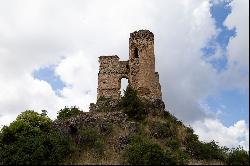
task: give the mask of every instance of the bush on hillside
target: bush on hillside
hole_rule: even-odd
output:
[[[181,141],[179,140],[177,139],[179,138],[169,138],[165,139],[166,143],[165,144],[166,146],[173,150],[175,150],[179,149],[181,145]]]
[[[165,152],[158,144],[141,142],[142,143],[137,143],[129,145],[126,147],[124,155],[125,159],[128,163],[128,164],[137,165],[160,165],[171,164],[175,164],[174,160],[173,162],[171,158],[171,157],[166,154]]]
[[[79,134],[80,138],[79,143],[82,145],[93,146],[96,141],[98,140],[99,136],[98,132],[95,130],[88,128],[84,129],[82,129]]]
[[[65,108],[60,110],[57,114],[58,114],[57,119],[62,120],[64,120],[72,117],[75,116],[79,115],[82,111],[78,110],[80,109],[79,108],[75,107],[76,106],[70,108],[66,107]]]
[[[193,157],[197,159],[207,159],[205,160],[217,159],[221,161],[225,161],[226,154],[225,154],[224,150],[215,143],[215,141],[212,141],[207,143],[199,141],[197,135],[193,133],[193,129],[189,128],[188,128],[187,132],[187,136],[185,139],[185,143],[187,152]]]
[[[164,138],[175,137],[176,135],[176,128],[173,123],[167,122],[169,121],[164,122],[160,122],[156,121],[157,122],[153,122],[150,126],[150,132],[151,136],[155,137],[156,138]]]
[[[97,140],[96,140],[93,146],[93,150],[95,153],[96,154],[99,156],[104,154],[105,141],[104,143],[103,139],[99,139]]]
[[[145,108],[143,103],[139,98],[137,95],[137,91],[132,88],[129,85],[126,90],[125,92],[124,90],[124,95],[121,99],[119,105],[124,112],[126,114],[127,114],[130,119],[137,120],[142,120],[146,117],[146,113]]]
[[[245,151],[242,147],[238,147],[236,148],[232,148],[229,153],[226,162],[229,165],[249,165],[249,152]]]
[[[8,127],[6,126],[1,129],[0,136],[0,154],[1,162],[4,164],[56,164],[63,160],[65,156],[70,152],[69,140],[65,137],[55,131],[52,130],[51,125],[51,120],[46,116],[30,110],[29,110],[22,113],[17,117],[15,121],[11,123]]]
[[[172,123],[183,126],[183,123],[180,121],[173,115],[168,111],[163,111],[163,118],[171,122]]]
[[[129,136],[128,139],[128,144],[126,148],[125,149],[123,156],[128,164],[149,165],[168,165],[168,164],[172,165],[181,164],[179,165],[187,164],[189,157],[186,153],[178,149],[174,149],[165,148],[153,142],[152,141],[152,140],[142,133],[136,133],[134,134]]]
[[[103,122],[99,124],[99,128],[101,133],[105,135],[107,135],[111,133],[113,128],[113,127],[112,123],[108,122]]]
[[[188,161],[190,158],[188,154],[179,149],[170,149],[166,148],[165,151],[165,156],[167,156],[167,161],[169,161],[164,164],[171,165],[187,165]]]
[[[79,134],[79,140],[78,144],[83,148],[92,148],[94,152],[98,155],[102,155],[104,151],[104,147],[105,145],[102,137],[98,131],[93,129],[87,128],[86,129],[82,129]]]

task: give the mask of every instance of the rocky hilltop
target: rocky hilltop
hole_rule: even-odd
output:
[[[89,112],[83,112],[76,107],[67,108],[61,109],[58,113],[57,119],[53,121],[48,117],[45,110],[40,114],[32,110],[27,110],[19,115],[9,126],[5,126],[1,129],[0,136],[0,165],[16,164],[49,165],[53,164],[82,165],[132,165],[182,165],[187,164],[192,165],[196,164],[205,165],[225,165],[223,164],[249,165],[249,153],[240,148],[234,149],[219,146],[213,141],[206,143],[198,140],[198,136],[194,134],[192,128],[186,126],[180,121],[166,110],[164,102],[159,99],[151,101],[138,97],[136,91],[128,87],[124,95],[121,99],[115,100],[108,98],[100,97],[96,104],[91,104]]]
[[[120,101],[107,98],[100,98],[94,106],[90,106],[90,112],[82,112],[78,115],[65,120],[55,120],[52,126],[65,135],[69,135],[78,145],[83,145],[82,149],[67,157],[64,164],[140,164],[210,164],[226,164],[225,155],[222,148],[221,148],[213,142],[207,143],[200,142],[197,135],[195,135],[190,127],[186,127],[182,122],[165,110],[164,102],[158,100],[151,102],[146,100],[142,101],[135,96],[127,93]]]

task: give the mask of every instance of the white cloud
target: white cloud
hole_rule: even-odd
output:
[[[88,111],[88,107],[90,102],[94,102],[96,99],[97,89],[97,77],[98,69],[96,66],[98,66],[98,62],[93,58],[90,58],[88,54],[81,52],[77,52],[79,53],[73,54],[74,55],[68,57],[61,61],[61,63],[57,66],[56,70],[56,74],[66,83],[66,87],[61,90],[60,93],[62,96],[60,99],[60,104],[58,104],[62,107],[63,105],[70,106],[74,106],[72,105],[79,106],[80,108],[84,108],[84,111]]]
[[[245,121],[241,120],[237,122],[233,125],[228,127],[224,126],[218,119],[205,119],[202,121],[197,121],[192,124],[192,126],[196,134],[199,135],[199,139],[206,142],[214,140],[221,146],[226,146],[231,148],[232,147],[243,146],[243,148],[249,150],[249,129]]]
[[[241,52],[240,57],[234,57],[238,50],[242,50],[246,47],[244,43],[242,48],[236,48],[235,45],[242,44],[242,40],[249,44],[249,40],[245,40],[246,29],[242,26],[243,22],[238,22],[240,7],[234,6],[226,24],[237,27],[237,36],[231,40],[229,47],[229,60],[239,62],[235,71],[232,67],[220,76],[211,65],[203,60],[201,50],[211,38],[218,34],[214,21],[209,11],[211,5],[208,0],[197,1],[193,0],[173,1],[157,0],[153,1],[147,0],[129,1],[116,0],[66,1],[58,0],[52,1],[46,0],[4,1],[0,0],[0,119],[0,124],[7,124],[15,116],[26,109],[33,109],[38,110],[47,109],[51,117],[55,117],[57,111],[65,106],[77,106],[86,111],[90,102],[95,102],[96,96],[98,65],[98,56],[116,54],[122,59],[128,59],[128,43],[129,33],[141,29],[150,29],[155,35],[156,68],[159,72],[163,95],[167,108],[179,118],[190,123],[196,120],[201,121],[205,118],[213,118],[200,105],[200,100],[208,95],[219,91],[222,86],[242,88],[246,83],[246,77],[239,74],[238,69],[250,65],[244,61],[249,57],[249,52]],[[55,72],[66,85],[60,92],[62,96],[58,97],[47,82],[34,79],[31,74],[35,70],[52,64],[56,65]],[[231,85],[227,85],[230,79]]]
[[[227,59],[228,63],[226,70],[219,74],[219,81],[218,81],[220,89],[232,89],[236,88],[244,92],[244,93],[248,93],[249,85],[249,26],[249,1],[241,0],[235,0],[230,3],[231,9],[231,14],[225,19],[224,25],[230,29],[235,28],[236,32],[236,36],[231,38],[228,45],[227,49],[228,55]],[[218,141],[221,146],[235,147],[239,145],[243,146],[243,148],[249,150],[249,128],[244,120],[240,120],[233,125],[228,127],[224,126],[218,119],[205,118],[204,120],[199,120],[192,123],[194,130],[199,136],[200,139],[204,141],[209,141],[213,140]],[[214,54],[213,58],[221,57],[217,55],[222,55],[221,49],[216,49],[218,54]],[[205,110],[210,109],[206,107]],[[220,110],[216,114],[221,112]]]
[[[231,87],[239,89],[242,89],[248,93],[249,85],[249,75],[248,77],[249,71],[249,1],[243,0],[235,0],[230,3],[231,9],[232,10],[228,17],[226,19],[224,23],[224,25],[231,29],[235,28],[236,32],[236,36],[235,37],[231,37],[227,48],[228,54],[228,69],[221,75],[222,79],[221,84],[222,82],[222,87],[226,85],[226,89]]]
[[[1,81],[0,82],[1,91],[0,95],[1,113],[0,120],[2,123],[0,124],[8,124],[9,122],[10,121],[5,121],[5,118],[8,117],[8,119],[13,119],[15,118],[11,118],[7,115],[13,115],[14,117],[19,113],[27,109],[34,109],[38,111],[43,110],[41,109],[54,110],[58,99],[57,98],[54,92],[51,87],[47,82],[39,80],[34,79],[31,75],[26,74],[26,75],[19,76],[16,78],[8,78],[2,77],[0,76]]]
[[[249,1],[243,0],[235,0],[230,3],[232,10],[231,14],[228,16],[224,23],[229,29],[237,28],[236,29],[236,36],[231,38],[231,39],[228,46],[229,57],[228,58],[230,65],[231,65],[236,62],[242,67],[247,68],[249,67],[249,18]]]

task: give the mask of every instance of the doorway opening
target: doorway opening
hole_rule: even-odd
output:
[[[126,78],[122,78],[121,81],[120,93],[121,91],[120,95],[121,93],[121,97],[124,96],[124,92],[126,89],[128,85],[128,79]]]

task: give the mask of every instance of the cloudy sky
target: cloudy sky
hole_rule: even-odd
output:
[[[147,29],[153,32],[155,36],[156,69],[160,75],[160,81],[162,88],[163,98],[169,111],[180,119],[186,124],[191,126],[203,141],[209,141],[214,140],[221,145],[231,147],[240,145],[247,149],[249,148],[249,68],[249,1],[244,0],[148,0],[26,0],[0,0],[0,126],[8,124],[15,119],[18,114],[27,109],[31,109],[41,112],[42,109],[46,109],[53,120],[56,116],[58,111],[65,106],[77,106],[84,111],[88,111],[89,102],[96,102],[98,63],[98,57],[102,55],[118,55],[122,61],[128,59],[128,39],[131,32],[141,29]]]

